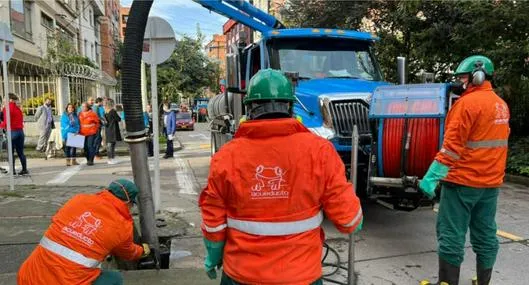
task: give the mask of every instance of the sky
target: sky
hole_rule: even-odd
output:
[[[176,38],[180,38],[183,34],[194,37],[196,33],[196,27],[198,23],[202,32],[206,37],[206,42],[212,39],[212,34],[222,34],[222,25],[228,20],[223,16],[221,16],[208,10],[192,0],[155,0],[150,12],[150,16],[158,16],[167,20],[173,28]],[[132,3],[132,0],[121,0],[120,2],[123,7],[130,7]]]

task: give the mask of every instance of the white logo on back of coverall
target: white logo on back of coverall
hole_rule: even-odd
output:
[[[288,198],[290,192],[282,189],[282,187],[286,186],[284,178],[285,172],[282,168],[278,167],[266,167],[262,165],[256,166],[256,171],[254,179],[258,181],[256,183],[251,189],[251,199],[275,199]]]
[[[496,103],[495,105],[496,111],[496,115],[495,124],[508,124],[509,120],[509,113],[508,108],[505,104],[501,103]]]
[[[101,220],[93,216],[91,212],[87,211],[82,214],[75,220],[69,223],[69,227],[67,226],[63,227],[62,231],[88,245],[92,245],[94,243],[92,239],[88,237],[92,235],[100,228],[102,224]]]

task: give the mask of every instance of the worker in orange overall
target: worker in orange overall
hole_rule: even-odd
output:
[[[452,107],[447,115],[443,145],[419,186],[426,196],[434,199],[436,186],[442,180],[442,185],[437,225],[437,231],[439,262],[439,284],[455,285],[459,284],[460,267],[464,257],[465,242],[467,230],[470,229],[470,241],[476,254],[477,272],[477,284],[486,285],[490,283],[492,271],[499,247],[496,235],[497,228],[495,219],[499,189],[503,182],[506,164],[509,132],[509,110],[507,104],[494,92],[490,81],[494,72],[494,66],[489,58],[477,55],[466,58],[458,67],[455,74],[459,82],[459,88],[451,90],[461,96]],[[427,280],[420,284],[430,284]]]
[[[209,278],[216,278],[216,267],[224,266],[221,284],[322,284],[322,268],[321,263],[324,235],[321,225],[325,215],[342,233],[350,233],[361,228],[363,217],[360,202],[356,195],[352,184],[347,182],[343,163],[330,142],[313,134],[297,120],[292,117],[292,109],[295,99],[290,81],[279,71],[269,69],[259,71],[250,81],[244,102],[247,106],[249,120],[241,124],[232,141],[225,145],[212,158],[207,186],[200,195],[199,204],[203,220],[202,228],[207,255],[204,263]]]
[[[18,273],[18,285],[56,284],[101,285],[118,285],[123,284],[122,275],[116,271],[100,270],[101,264],[107,255],[111,254],[125,260],[137,260],[150,254],[150,248],[147,244],[137,245],[133,242],[133,222],[130,210],[139,191],[134,183],[126,179],[119,179],[114,181],[104,190],[95,194],[80,194],[75,196],[64,205],[55,215],[52,219],[52,223],[29,258],[23,263]]]
[[[97,134],[100,129],[100,120],[97,114],[90,108],[89,104],[85,102],[82,105],[81,111],[78,116],[80,123],[80,129],[79,134],[85,136],[84,151],[87,161],[87,165],[90,166],[94,165],[94,158],[96,154]]]

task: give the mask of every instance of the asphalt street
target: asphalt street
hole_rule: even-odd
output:
[[[0,175],[0,284],[11,284],[2,282],[2,276],[11,276],[11,281],[14,272],[35,246],[57,208],[72,195],[79,192],[94,192],[119,177],[133,178],[129,156],[118,157],[118,165],[108,165],[105,158],[96,162],[96,166],[90,167],[85,164],[66,168],[63,160],[30,159],[28,164],[31,176],[16,178],[17,189],[14,193],[6,192],[9,179]],[[413,212],[401,212],[388,209],[378,203],[364,203],[364,228],[356,237],[356,252],[355,265],[360,285],[404,284],[418,284],[423,277],[436,281],[437,262],[435,231],[436,212],[434,208],[421,209]],[[204,256],[200,226],[201,220],[197,203],[198,195],[207,182],[210,158],[210,138],[206,124],[197,124],[195,131],[183,131],[176,133],[182,148],[170,159],[160,159],[161,179],[162,215],[174,217],[182,231],[171,240],[171,268],[175,270],[184,269],[194,270],[200,275]],[[498,262],[493,275],[493,284],[528,284],[529,273],[526,269],[529,262],[529,193],[528,187],[507,183],[502,189],[497,216],[499,228],[498,236],[501,243]],[[347,262],[347,236],[338,233],[327,221],[324,226],[328,244],[339,252],[341,263]],[[474,275],[474,257],[471,247],[467,243],[467,252],[461,275],[461,284],[471,284],[471,279]],[[142,280],[142,274],[137,273],[125,284],[147,284],[140,280],[156,283],[156,276],[151,275]],[[346,272],[340,270],[332,279],[344,281]],[[174,279],[174,283],[162,284],[187,284]],[[328,262],[334,261],[335,257],[330,253]],[[150,159],[151,177],[154,162]]]

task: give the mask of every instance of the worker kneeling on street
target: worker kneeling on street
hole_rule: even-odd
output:
[[[290,81],[279,71],[268,69],[259,71],[250,81],[247,95],[244,100],[248,111],[248,121],[241,124],[232,141],[225,145],[212,158],[207,186],[200,195],[199,203],[203,220],[202,228],[207,254],[205,266],[209,278],[216,278],[216,267],[224,266],[221,284],[321,284],[322,269],[321,262],[324,233],[320,226],[325,215],[342,233],[350,233],[361,228],[363,217],[360,203],[351,184],[347,182],[343,163],[330,142],[313,134],[292,116],[292,109],[295,99]]]
[[[452,107],[447,116],[443,146],[418,187],[430,198],[435,197],[435,189],[439,181],[443,181],[442,185],[437,225],[437,231],[439,262],[439,284],[457,285],[459,282],[460,266],[464,259],[466,233],[470,228],[470,241],[477,258],[477,285],[488,285],[491,279],[492,269],[495,262],[499,247],[496,235],[497,229],[495,218],[499,189],[503,181],[506,164],[509,130],[509,110],[507,104],[495,94],[490,81],[494,72],[493,63],[485,56],[472,56],[461,62],[455,74],[460,84],[453,92],[461,96]],[[430,284],[428,281],[420,284]]]
[[[18,285],[55,284],[96,284],[115,285],[124,284],[120,272],[100,269],[102,261],[110,254],[115,255],[126,260],[137,260],[150,254],[150,249],[147,244],[137,245],[133,242],[133,222],[130,210],[139,191],[134,183],[125,179],[114,180],[105,190],[95,194],[80,194],[75,196],[62,207],[52,219],[52,223],[45,233],[37,247],[21,267],[18,273]]]

